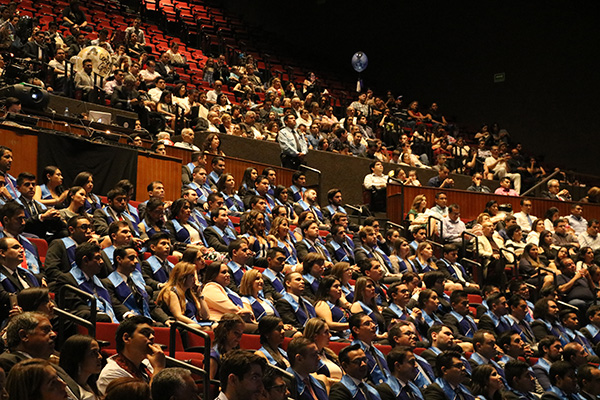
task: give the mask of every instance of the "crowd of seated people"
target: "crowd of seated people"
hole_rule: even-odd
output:
[[[415,101],[404,109],[401,97],[386,102],[370,93],[360,94],[339,119],[312,75],[297,89],[276,79],[265,85],[253,61],[229,67],[221,57],[205,67],[203,79],[214,87],[206,93],[182,85],[172,93],[165,83],[179,82],[172,67],[186,64],[175,45],[154,61],[148,56],[144,33],[137,19],[127,33],[126,47],[116,49],[114,80],[104,86],[114,106],[138,112],[141,130],[154,118],[166,122],[155,147],[175,144],[167,139],[185,126],[179,146],[194,150],[193,161],[182,167],[183,190],[179,199],[165,199],[162,182],[148,183],[149,200],[136,207],[131,202],[133,185],[123,180],[107,193],[106,205],[93,192],[93,174],[84,171],[66,188],[59,166],[47,166],[41,178],[23,170],[14,178],[10,173],[13,155],[9,147],[0,146],[0,223],[0,316],[7,325],[0,367],[8,376],[6,387],[11,399],[37,399],[54,392],[80,399],[117,398],[119,392],[153,393],[154,398],[192,399],[197,390],[184,371],[165,368],[164,353],[154,341],[154,329],[178,321],[215,334],[210,360],[212,378],[221,380],[221,399],[269,398],[321,399],[491,399],[574,399],[577,394],[591,400],[599,395],[597,367],[600,338],[600,307],[593,304],[600,288],[600,222],[586,219],[584,206],[574,203],[568,216],[551,209],[545,216],[531,216],[532,199],[522,199],[520,213],[501,213],[496,202],[487,203],[475,221],[461,221],[459,204],[448,204],[443,189],[454,187],[449,171],[473,174],[472,191],[488,192],[480,178],[502,179],[501,193],[515,195],[546,173],[517,146],[511,148],[507,131],[485,126],[475,135],[478,145],[469,147],[435,105],[423,112]],[[289,188],[275,186],[276,171],[248,169],[241,183],[228,173],[218,135],[231,134],[262,140],[274,140],[285,125],[309,148],[372,159],[372,172],[364,186],[382,188],[383,162],[397,163],[401,168],[430,166],[439,173],[426,184],[440,189],[430,205],[424,196],[417,196],[408,214],[409,238],[395,228],[380,232],[380,221],[370,217],[359,226],[352,224],[343,204],[341,190],[333,188],[326,194],[330,205],[320,208],[315,190],[305,188],[305,176],[297,171]],[[49,295],[68,283],[96,297],[97,321],[119,324],[116,334],[117,354],[103,362],[97,341],[85,336],[71,336],[62,347],[58,364],[48,362],[55,356],[53,303]],[[64,15],[72,35],[55,53],[85,45],[85,17],[74,0]],[[91,315],[90,304],[75,295],[67,296],[63,308],[85,319]],[[240,350],[240,339],[247,334],[260,334],[261,347],[254,355]],[[570,199],[558,180],[549,180],[544,197],[560,201]],[[193,147],[194,131],[214,130],[201,150]],[[467,250],[482,266],[476,281],[472,265],[463,261]],[[28,50],[36,49],[40,41],[61,38],[37,32]],[[429,232],[425,226],[429,215],[441,219],[438,232]],[[34,238],[47,240],[49,247],[43,263]],[[477,236],[470,246],[460,247],[463,231]],[[420,185],[412,170],[401,179],[405,184]],[[426,238],[440,233],[441,252]],[[329,348],[332,340],[348,345],[336,353]],[[233,103],[223,91],[224,84],[239,98]],[[275,365],[290,372],[286,377],[266,366]],[[597,202],[598,192],[591,190],[585,201]],[[97,44],[112,50],[104,34]],[[516,269],[520,278],[513,279],[506,266]],[[216,156],[207,167],[205,152]],[[262,105],[256,93],[266,93]],[[241,217],[239,226],[229,216]]]
[[[396,228],[381,229],[382,222],[370,216],[358,226],[350,222],[339,188],[328,191],[329,206],[320,208],[301,171],[294,174],[294,186],[282,189],[274,185],[277,172],[268,167],[261,173],[249,167],[245,182],[236,184],[223,157],[215,157],[207,179],[206,154],[196,151],[195,161],[182,167],[182,180],[188,179],[180,198],[166,201],[164,184],[155,180],[148,185],[149,200],[134,207],[131,183],[121,180],[108,194],[104,205],[93,194],[93,174],[82,172],[70,188],[57,167],[47,167],[36,189],[36,176],[26,172],[11,176],[12,150],[1,147],[5,201],[0,210],[3,231],[0,240],[0,304],[7,327],[6,351],[0,357],[5,372],[35,364],[64,380],[63,390],[99,396],[110,391],[111,383],[128,376],[148,384],[165,369],[161,348],[153,343],[153,329],[178,321],[215,334],[215,345],[211,353],[211,376],[223,380],[229,357],[239,357],[240,338],[246,334],[260,334],[261,346],[251,364],[280,366],[290,373],[283,382],[292,394],[305,399],[351,398],[354,390],[369,392],[369,398],[397,398],[402,390],[413,391],[408,398],[448,397],[447,387],[459,388],[462,396],[502,393],[529,396],[571,393],[563,383],[566,369],[586,383],[590,372],[584,366],[597,361],[600,307],[592,305],[600,288],[598,220],[585,218],[585,205],[574,203],[568,216],[551,209],[544,217],[531,215],[534,199],[522,198],[520,212],[500,212],[494,202],[482,205],[482,212],[475,221],[461,221],[459,204],[449,204],[442,188],[430,203],[420,194],[408,214],[409,238]],[[96,297],[96,321],[117,323],[117,354],[101,364],[94,340],[72,336],[60,356],[67,358],[75,345],[80,355],[90,353],[90,361],[72,360],[48,369],[44,361],[54,356],[53,305],[49,295],[68,283]],[[85,319],[91,315],[89,302],[69,293],[61,307]],[[32,346],[20,332],[43,330],[47,347]],[[429,214],[442,220],[438,233],[428,231],[426,221]],[[35,239],[44,238],[50,245],[42,263]],[[478,238],[464,248],[459,239],[465,230]],[[330,351],[331,340],[347,344],[343,351]],[[471,257],[481,264],[479,275],[464,258]],[[507,265],[518,271],[519,279],[506,269]],[[10,300],[16,293],[19,306]],[[471,295],[482,300],[472,304]],[[86,366],[74,369],[73,362]]]

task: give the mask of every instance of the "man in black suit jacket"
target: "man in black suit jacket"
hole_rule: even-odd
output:
[[[16,200],[24,206],[26,219],[24,232],[31,233],[41,238],[48,239],[47,233],[54,235],[59,234],[64,235],[62,231],[66,229],[65,225],[61,218],[58,210],[54,208],[49,209],[33,198],[35,194],[36,184],[36,176],[27,172],[21,172],[17,178],[17,189],[21,196]]]
[[[96,275],[101,271],[103,263],[99,245],[95,243],[86,242],[78,246],[75,251],[75,255],[77,267],[72,268],[69,272],[61,274],[57,280],[57,287],[61,287],[65,285],[70,285],[80,289],[92,295],[96,298],[97,315],[96,320],[99,322],[110,322],[119,323],[112,307],[109,293]],[[91,311],[87,300],[78,295],[68,291],[65,297],[65,304],[60,304],[61,308],[69,310],[73,313],[85,319],[89,319]]]
[[[382,400],[423,400],[423,396],[420,390],[416,385],[414,381],[418,373],[416,366],[417,361],[411,347],[395,347],[386,357],[387,362],[391,369],[392,376],[386,382],[381,384],[376,387]]]
[[[538,397],[534,394],[536,385],[535,383],[535,379],[530,372],[530,368],[527,363],[519,360],[511,360],[505,364],[505,374],[508,385],[503,395],[506,400],[536,400]],[[592,400],[596,399],[588,399]]]
[[[52,330],[52,326],[47,316],[37,312],[26,312],[17,315],[12,318],[7,326],[6,335],[8,350],[0,355],[0,366],[7,376],[13,366],[22,361],[33,358],[40,358],[47,361],[54,352],[56,333]],[[59,377],[66,382],[69,388],[75,394],[77,398],[80,398],[80,389],[76,382],[58,365],[53,365]]]
[[[451,293],[450,299],[451,311],[443,316],[443,322],[451,328],[456,338],[463,342],[471,342],[474,334],[477,330],[477,326],[470,314],[469,307],[469,301],[467,291],[456,290]]]
[[[550,368],[549,375],[552,388],[542,395],[542,400],[553,400],[576,399],[577,395],[576,394],[578,390],[577,385],[577,379],[575,373],[575,371],[570,363],[565,361],[556,361]]]
[[[447,351],[438,355],[436,362],[436,367],[438,379],[424,390],[424,397],[428,400],[453,400],[457,396],[448,397],[445,392],[450,392],[454,393],[459,392],[463,400],[474,400],[474,397],[463,383],[468,378],[465,367],[460,358],[460,353],[452,351]]]
[[[578,368],[577,373],[577,377],[579,385],[580,391],[577,393],[586,400],[596,400],[600,394],[600,387],[597,382],[600,381],[600,369],[594,366],[586,364]]]
[[[286,257],[283,249],[279,247],[271,247],[267,253],[267,263],[268,267],[263,271],[263,275],[264,285],[263,290],[265,297],[275,302],[281,298],[286,291],[284,283],[285,278],[285,274],[282,273],[286,259]]]
[[[228,213],[226,208],[222,207],[222,208],[217,209],[210,212],[211,222],[214,224],[204,230],[204,235],[208,245],[219,252],[227,253],[229,244],[233,241],[237,239],[236,233],[232,231],[228,225],[229,223]]]
[[[339,359],[345,374],[340,381],[335,383],[331,388],[329,395],[329,400],[375,400],[380,398],[377,390],[364,380],[368,374],[367,359],[365,353],[357,343],[346,347],[341,350],[339,354]]]
[[[33,37],[34,40],[27,42],[23,48],[23,52],[26,57],[36,61],[40,61],[45,63],[49,61],[49,52],[47,47],[44,42],[45,42],[45,33],[40,30]]]
[[[298,400],[327,400],[328,398],[324,383],[313,376],[311,374],[317,371],[319,359],[318,353],[318,349],[315,343],[303,337],[293,338],[289,344],[287,349],[290,366],[287,371],[293,375],[293,379],[288,380],[288,387],[291,393],[291,398]]]

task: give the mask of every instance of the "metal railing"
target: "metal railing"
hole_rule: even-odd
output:
[[[443,239],[443,221],[439,218],[435,216],[431,215],[429,215],[427,221],[427,234],[429,238],[431,238],[435,232],[435,229],[432,233],[431,226],[432,226],[431,221],[433,219],[438,221],[439,223],[439,237]]]
[[[64,317],[76,323],[80,323],[88,329],[90,336],[95,337],[96,332],[97,302],[96,298],[92,295],[76,287],[66,284],[68,285],[61,286],[58,292],[57,306],[61,309],[57,314],[65,313],[62,318],[59,319],[59,333],[62,337],[64,333]],[[65,308],[65,294],[68,292],[72,292],[81,297],[90,301],[90,314],[89,321],[62,310]]]
[[[484,273],[482,264],[473,260],[467,258],[463,258],[461,261],[464,265],[465,267],[470,266],[471,268],[471,275],[477,282],[477,284],[481,286],[484,280],[483,271]],[[475,279],[475,277],[477,277],[480,279]]]
[[[478,258],[479,255],[478,250],[479,246],[478,245],[478,236],[471,233],[467,231],[463,231],[461,234],[461,241],[462,253],[464,257],[467,253],[467,242],[471,242],[465,238],[465,237],[469,236],[475,239],[474,246],[473,255]]]
[[[204,357],[204,369],[193,367],[202,371],[203,383],[204,399],[208,399],[210,394],[210,383],[219,384],[221,382],[210,379],[210,362],[211,340],[210,336],[205,332],[193,327],[178,321],[173,321],[170,327],[169,357],[175,359],[176,343],[177,335],[180,335],[179,331],[193,334],[201,337],[204,341],[204,346],[202,346],[202,353]]]
[[[529,189],[523,193],[520,194],[521,197],[523,197],[530,193],[531,193],[536,189],[544,184],[562,171],[558,170],[560,169],[556,169],[555,171],[533,186]]]

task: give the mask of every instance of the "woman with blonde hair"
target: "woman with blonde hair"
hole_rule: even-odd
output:
[[[421,242],[418,246],[415,254],[412,259],[413,264],[416,268],[418,273],[424,273],[438,270],[437,266],[433,260],[433,249],[431,244],[427,242]]]
[[[297,265],[298,263],[297,253],[294,244],[294,239],[290,233],[289,226],[289,220],[285,217],[277,217],[273,220],[269,234],[268,239],[270,243],[270,247],[279,247],[284,250],[286,257],[285,264],[293,265]]]
[[[199,296],[200,288],[197,283],[196,272],[196,264],[184,262],[178,262],[169,275],[169,279],[158,295],[157,300],[157,304],[163,308],[166,313],[172,316],[178,321],[191,325],[197,328],[202,328],[198,321],[209,320],[209,310],[203,296]]]
[[[410,209],[407,214],[407,218],[411,225],[418,225],[424,223],[418,217],[426,211],[427,207],[427,199],[425,195],[419,194],[414,198]]]
[[[319,352],[319,364],[316,373],[327,377],[334,380],[340,380],[343,374],[338,358],[334,351],[328,347],[331,335],[329,329],[329,327],[325,320],[321,318],[311,318],[306,324],[304,329],[303,336],[316,344]]]
[[[242,301],[252,309],[255,319],[259,321],[266,316],[275,316],[280,317],[273,303],[261,295],[264,285],[262,274],[258,269],[250,269],[243,274],[238,292],[242,295]]]

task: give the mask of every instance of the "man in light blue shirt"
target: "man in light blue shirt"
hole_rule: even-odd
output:
[[[294,115],[288,113],[284,118],[285,127],[279,131],[278,139],[281,149],[281,158],[283,167],[289,168],[297,170],[302,163],[305,156],[308,150],[308,146],[304,137],[299,134],[295,129],[296,121]]]

